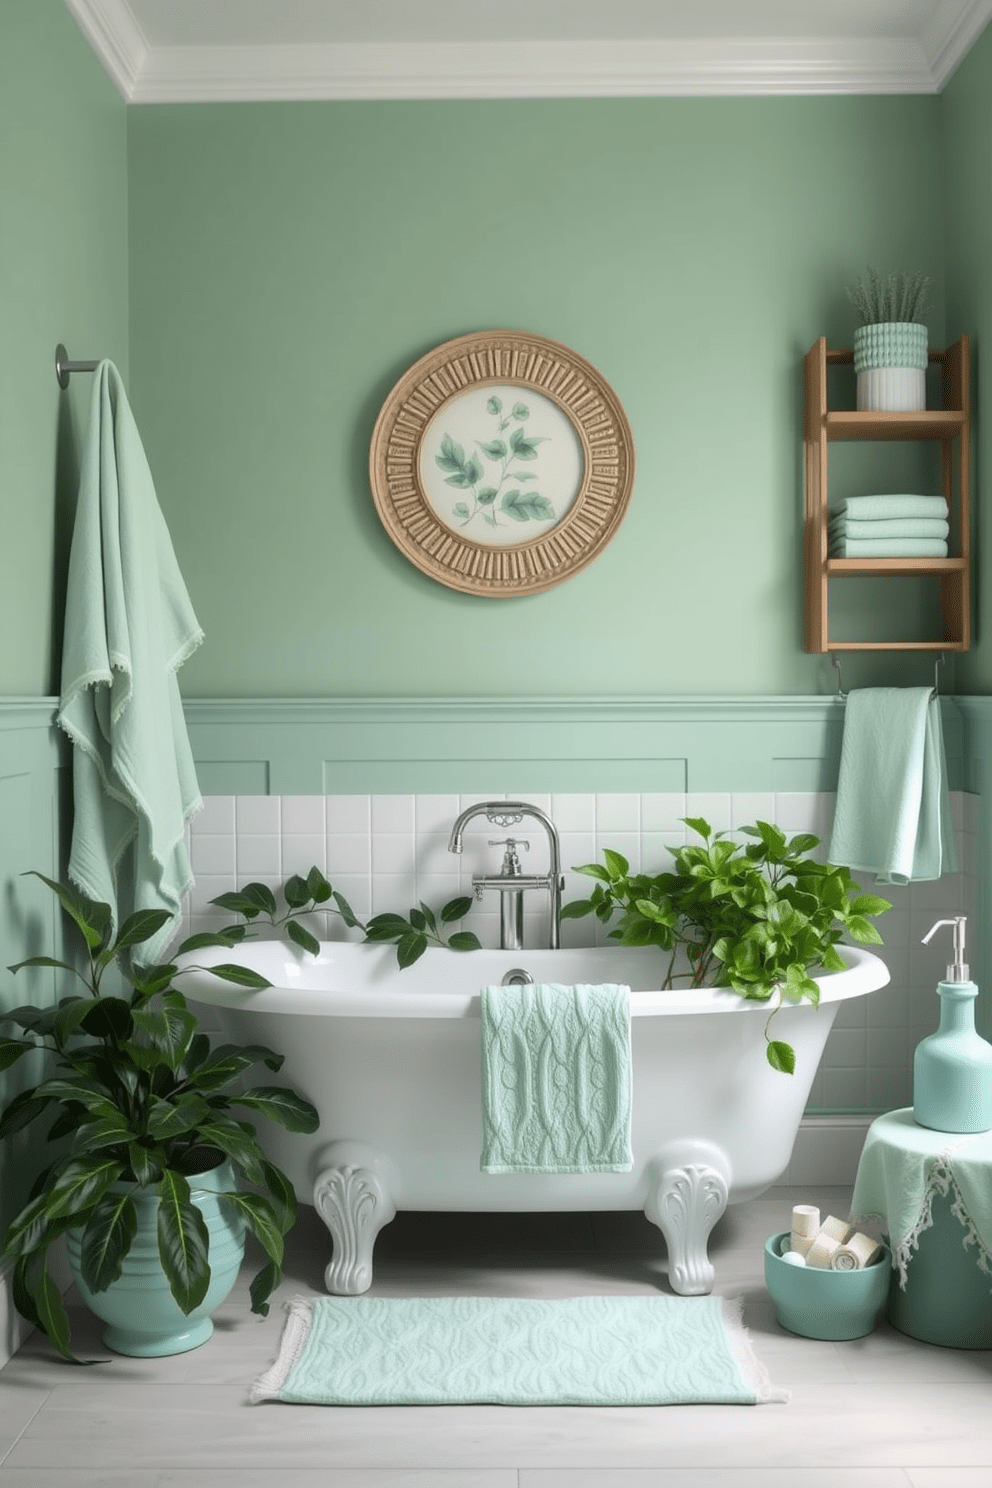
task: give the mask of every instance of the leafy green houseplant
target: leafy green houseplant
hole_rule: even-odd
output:
[[[189,1176],[227,1160],[252,1189],[222,1192],[222,1203],[258,1241],[266,1260],[250,1286],[252,1311],[266,1313],[271,1292],[280,1280],[284,1237],[295,1221],[296,1199],[290,1180],[263,1155],[250,1117],[272,1120],[292,1131],[313,1132],[319,1123],[316,1109],[291,1089],[265,1084],[244,1086],[244,1076],[259,1065],[278,1072],[283,1056],[261,1046],[213,1046],[175,984],[175,963],[136,968],[129,953],[157,932],[168,917],[166,911],[142,911],[128,918],[113,935],[110,908],[40,874],[82,936],[86,960],[80,966],[38,955],[9,968],[51,967],[76,979],[78,990],[51,1007],[21,1006],[1,1016],[22,1034],[0,1040],[0,1068],[8,1068],[31,1050],[42,1048],[51,1056],[49,1075],[8,1102],[0,1118],[0,1138],[46,1119],[52,1159],[37,1178],[29,1201],[8,1227],[3,1255],[13,1266],[14,1302],[23,1316],[42,1329],[63,1356],[71,1359],[69,1321],[61,1296],[47,1266],[52,1241],[72,1230],[79,1237],[82,1280],[93,1294],[105,1291],[119,1278],[136,1235],[136,1197],[156,1195],[158,1253],[172,1296],[184,1315],[201,1304],[210,1283],[209,1238],[202,1215],[191,1201]],[[193,936],[179,947],[177,955],[209,945],[235,946],[245,933],[236,927],[222,933]],[[243,986],[261,989],[270,983],[248,968],[225,964],[211,968],[214,975]],[[109,978],[120,984],[110,993],[103,986]]]
[[[673,848],[674,869],[656,875],[632,874],[623,855],[606,849],[603,864],[584,865],[575,870],[598,880],[590,898],[564,905],[562,918],[577,918],[594,913],[604,925],[619,916],[609,935],[627,946],[656,946],[669,956],[664,988],[685,980],[692,989],[710,985],[729,987],[748,999],[765,1002],[779,996],[765,1029],[768,1060],[777,1071],[793,1073],[796,1054],[789,1044],[769,1037],[771,1018],[783,1003],[819,1002],[819,990],[811,970],[841,971],[846,966],[836,946],[845,935],[862,944],[881,944],[881,938],[871,919],[891,907],[887,900],[860,892],[848,868],[820,863],[809,855],[820,840],[810,833],[787,838],[777,826],[761,821],[741,831],[754,840],[742,846],[700,818],[684,818],[686,823],[703,841]]]

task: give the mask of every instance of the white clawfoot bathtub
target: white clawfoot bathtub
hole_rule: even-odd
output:
[[[767,1065],[763,1032],[769,1008],[724,990],[656,991],[661,953],[648,949],[622,949],[451,952],[430,948],[414,966],[400,971],[392,947],[325,942],[317,959],[275,940],[189,954],[179,965],[235,960],[259,970],[274,986],[250,992],[193,969],[179,982],[191,1002],[210,1007],[223,1035],[235,1043],[262,1043],[286,1056],[281,1077],[318,1107],[321,1127],[308,1137],[269,1127],[259,1134],[270,1156],[291,1178],[301,1201],[314,1203],[331,1232],[334,1254],[324,1276],[329,1292],[351,1296],[369,1289],[375,1237],[398,1209],[437,1211],[643,1210],[666,1236],[671,1286],[683,1296],[708,1293],[715,1276],[706,1252],[709,1232],[728,1204],[753,1198],[779,1178],[788,1164],[813,1077],[841,1001],[869,993],[889,982],[887,967],[861,948],[841,948],[849,969],[819,976],[821,1005],[786,1006],[775,1016],[774,1035],[796,1048],[796,1073],[784,1076]],[[634,1163],[630,1173],[489,1175],[482,1172],[479,987],[500,983],[511,968],[523,968],[536,982],[628,984],[631,988],[633,1095],[631,1134]]]

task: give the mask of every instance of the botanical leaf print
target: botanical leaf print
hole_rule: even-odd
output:
[[[520,491],[517,487],[522,483],[540,479],[535,472],[513,468],[519,462],[532,463],[538,460],[538,446],[547,441],[547,437],[527,433],[521,426],[530,416],[530,409],[522,400],[515,401],[511,413],[504,415],[502,399],[494,394],[487,399],[486,412],[496,420],[497,426],[490,438],[475,441],[478,452],[466,455],[465,447],[445,432],[435,462],[446,477],[446,484],[472,494],[472,504],[460,499],[452,508],[452,514],[463,527],[479,516],[490,527],[533,521],[555,521],[556,512],[550,499],[535,490]]]

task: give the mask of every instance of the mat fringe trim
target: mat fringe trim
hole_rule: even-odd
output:
[[[772,1385],[766,1368],[756,1355],[753,1348],[750,1335],[743,1323],[743,1295],[722,1298],[722,1313],[728,1342],[744,1382],[755,1392],[756,1404],[777,1403],[787,1404],[791,1398],[791,1391]]]
[[[251,1403],[259,1403],[268,1400],[278,1399],[289,1375],[300,1359],[310,1332],[314,1299],[298,1295],[284,1304],[287,1315],[278,1355],[270,1368],[252,1387],[249,1398]]]

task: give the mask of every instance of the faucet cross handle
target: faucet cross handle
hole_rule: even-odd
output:
[[[514,877],[522,875],[522,869],[517,851],[519,845],[529,850],[530,842],[509,837],[505,839],[490,840],[490,846],[504,845],[506,849],[501,867],[501,877]]]

